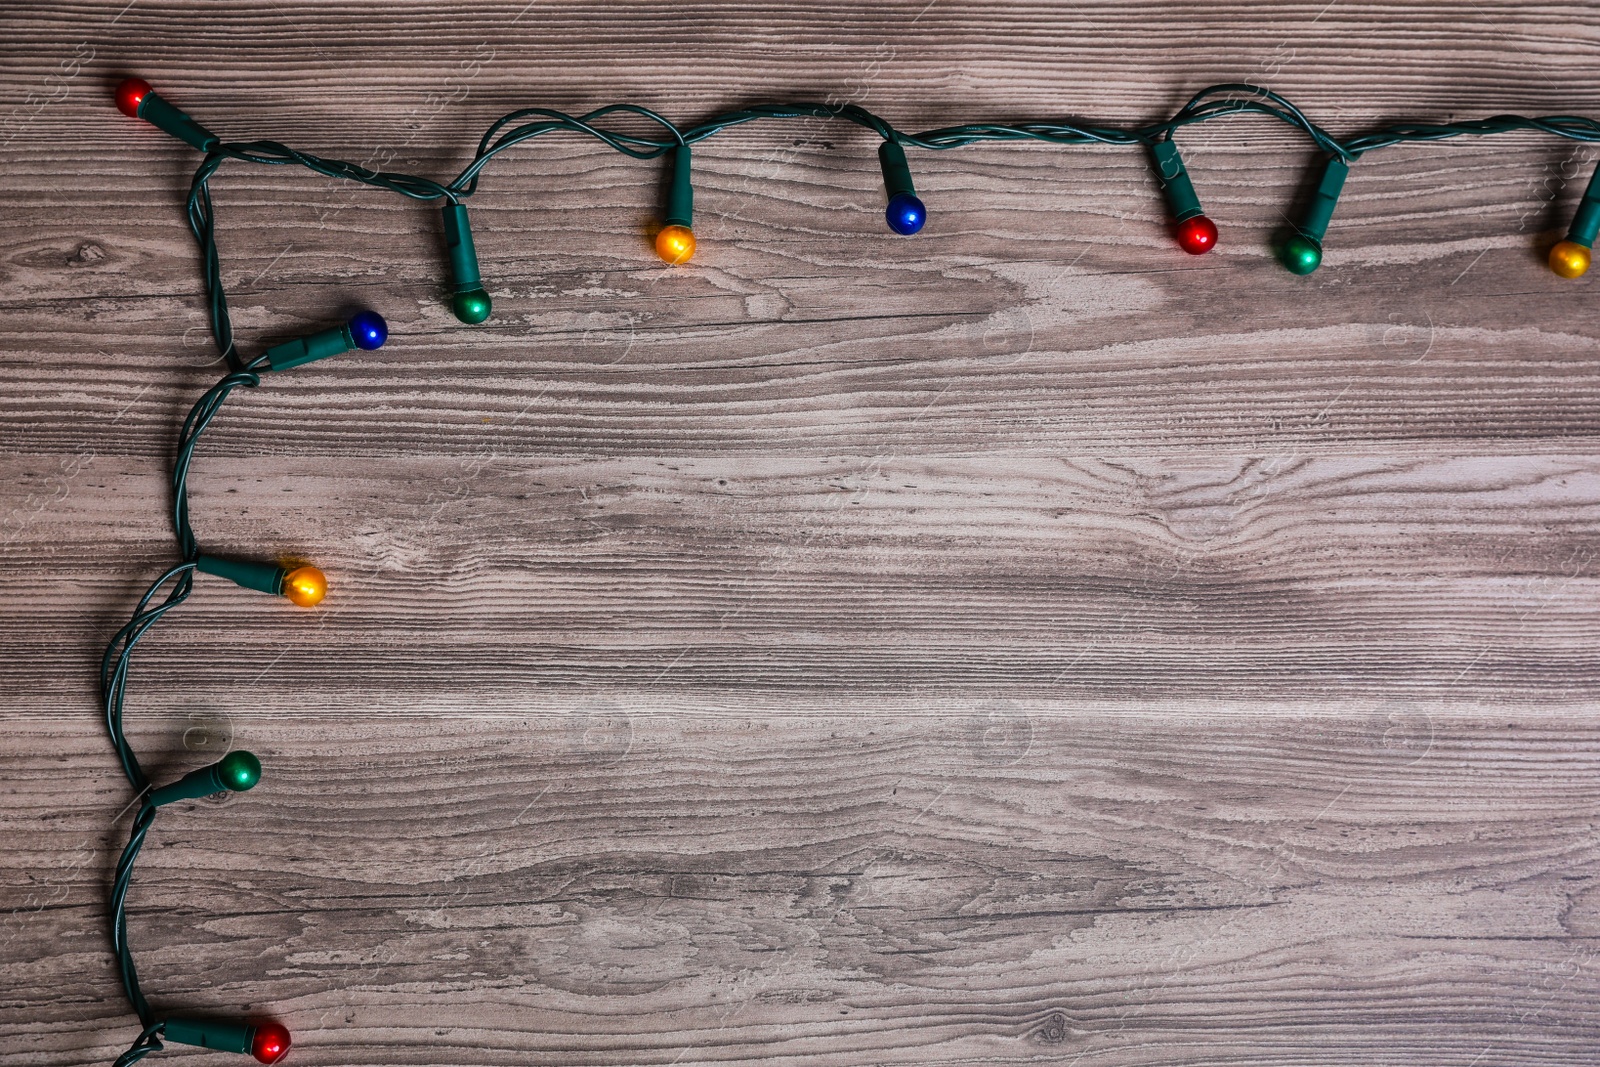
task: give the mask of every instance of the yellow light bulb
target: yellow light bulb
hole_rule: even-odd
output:
[[[1549,255],[1549,265],[1554,272],[1564,278],[1573,279],[1581,276],[1589,269],[1591,258],[1590,249],[1573,241],[1563,240],[1553,246]]]
[[[283,580],[282,594],[293,603],[302,607],[314,607],[323,600],[327,591],[327,583],[324,574],[316,567],[304,565],[291,570]]]
[[[690,227],[679,225],[669,225],[662,228],[655,238],[655,248],[661,259],[668,264],[675,265],[688,261],[693,255],[696,245],[694,236]]]

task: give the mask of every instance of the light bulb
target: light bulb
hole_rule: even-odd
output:
[[[663,227],[655,237],[655,248],[658,255],[668,265],[677,265],[688,261],[694,254],[696,247],[695,237],[691,228],[683,225],[669,225]]]
[[[921,231],[926,219],[926,210],[921,200],[911,193],[896,193],[889,201],[885,213],[888,226],[897,234],[909,236]]]
[[[388,335],[388,329],[385,321],[378,313],[368,310],[363,310],[352,317],[347,324],[353,341],[357,348],[368,351],[376,350],[384,344]]]
[[[1572,240],[1563,240],[1558,242],[1551,248],[1548,261],[1551,268],[1555,273],[1564,278],[1573,279],[1580,277],[1588,270],[1591,260],[1591,250]]]
[[[291,1043],[290,1032],[283,1026],[275,1022],[262,1022],[254,1025],[254,1031],[251,1041],[251,1053],[261,1064],[274,1064],[282,1060],[289,1050]]]
[[[1196,215],[1184,220],[1177,225],[1175,232],[1177,242],[1184,251],[1192,255],[1201,255],[1211,250],[1216,244],[1218,232],[1214,223],[1204,215]]]
[[[152,808],[185,800],[197,799],[225,791],[242,792],[253,788],[260,780],[261,766],[257,757],[247,751],[236,750],[226,754],[221,760],[191,772],[174,782],[151,790],[146,801]]]
[[[1319,243],[1302,234],[1295,234],[1285,244],[1282,251],[1282,262],[1295,275],[1308,275],[1317,269],[1322,259],[1322,251]]]
[[[125,116],[137,118],[139,114],[139,109],[146,95],[152,92],[150,84],[138,78],[130,78],[123,81],[118,87],[115,93],[116,106]]]
[[[320,604],[327,594],[327,582],[323,573],[318,568],[308,565],[301,565],[292,569],[282,579],[282,595],[298,606],[310,608]]]
[[[258,783],[261,775],[261,765],[257,757],[248,751],[236,750],[225,755],[215,766],[214,776],[228,791],[239,792],[248,791]]]
[[[117,108],[125,115],[141,119],[203,152],[208,152],[219,143],[219,138],[155,92],[149,84],[141,79],[130,78],[124,80],[115,91],[114,98]]]

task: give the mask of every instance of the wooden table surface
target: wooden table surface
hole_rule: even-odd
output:
[[[698,257],[665,270],[647,246],[662,170],[576,138],[548,138],[494,164],[471,205],[495,317],[470,329],[448,315],[437,208],[288,169],[226,166],[214,181],[224,276],[246,353],[370,304],[390,320],[390,345],[299,370],[229,401],[190,479],[199,536],[217,553],[316,559],[334,590],[313,613],[209,579],[138,654],[127,711],[137,747],[163,781],[233,744],[264,758],[259,789],[166,810],[139,865],[129,927],[156,1009],[276,1015],[296,1033],[292,1064],[1218,1064],[1593,1064],[1600,1055],[1600,306],[1594,277],[1566,283],[1544,268],[1598,153],[1537,135],[1385,149],[1356,164],[1316,275],[1292,277],[1271,256],[1316,158],[1303,136],[1248,117],[1180,137],[1221,243],[1202,259],[1174,248],[1146,158],[1134,149],[989,146],[911,156],[931,222],[912,240],[887,234],[872,134],[811,119],[742,127],[696,149]],[[442,178],[455,173],[490,120],[513,107],[643,103],[685,123],[746,102],[859,102],[906,130],[981,118],[1160,119],[1204,84],[1243,79],[1278,89],[1341,137],[1388,120],[1600,112],[1600,10],[1572,4],[871,4],[273,3],[74,2],[4,18],[2,496],[6,614],[0,620],[5,805],[0,808],[0,1060],[9,1065],[108,1063],[138,1029],[114,975],[104,902],[131,801],[98,716],[94,665],[141,589],[173,560],[165,481],[181,416],[218,374],[182,203],[196,154],[110,107],[110,87],[136,73],[217,131]],[[224,1067],[238,1058],[188,1049],[150,1061]]]

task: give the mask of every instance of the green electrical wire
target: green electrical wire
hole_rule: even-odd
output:
[[[1165,121],[1132,127],[1068,121],[979,122],[906,134],[860,106],[805,103],[757,105],[729,112],[685,129],[646,107],[615,104],[575,116],[547,108],[518,109],[496,120],[481,137],[474,158],[449,182],[369,168],[296,150],[274,141],[223,142],[166,104],[187,126],[162,126],[206,153],[190,184],[185,213],[199,249],[210,323],[217,349],[231,370],[196,402],[180,430],[171,476],[173,528],[179,561],[154,581],[139,601],[129,622],[112,637],[101,663],[101,691],[107,731],[124,772],[141,803],[116,870],[111,892],[111,941],[123,986],[143,1029],[114,1065],[128,1067],[161,1048],[165,1021],[154,1013],[142,992],[128,942],[126,908],[135,862],[158,814],[149,797],[152,787],[122,727],[132,653],[146,632],[191,596],[201,549],[190,522],[187,482],[196,447],[230,395],[239,387],[258,388],[266,357],[242,360],[236,346],[224,288],[209,181],[229,161],[275,166],[298,166],[328,177],[352,181],[416,200],[459,204],[474,195],[486,165],[506,151],[547,134],[572,133],[590,137],[633,159],[647,161],[750,122],[798,118],[835,119],[861,126],[889,143],[938,151],[975,144],[1036,142],[1060,146],[1105,145],[1147,148],[1192,125],[1238,114],[1274,117],[1306,134],[1321,152],[1348,165],[1373,150],[1399,144],[1532,130],[1587,144],[1600,141],[1600,122],[1577,116],[1522,117],[1507,114],[1476,121],[1444,123],[1399,122],[1341,142],[1280,95],[1247,83],[1225,83],[1203,89]],[[628,115],[660,128],[656,137],[609,128],[603,121]],[[148,86],[130,81],[119,92],[119,107],[137,114],[142,92],[124,101],[129,85]]]

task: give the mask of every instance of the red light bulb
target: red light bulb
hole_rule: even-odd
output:
[[[255,1024],[251,1045],[251,1053],[261,1064],[274,1064],[281,1060],[288,1052],[291,1043],[290,1034],[284,1026],[275,1022],[263,1022]]]
[[[148,83],[139,79],[131,78],[123,81],[118,87],[115,94],[116,105],[121,112],[130,117],[138,117],[139,109],[145,97],[153,90]]]
[[[1192,255],[1200,255],[1206,253],[1215,246],[1218,234],[1215,224],[1203,215],[1196,215],[1179,223],[1176,229],[1176,240],[1184,251]]]

